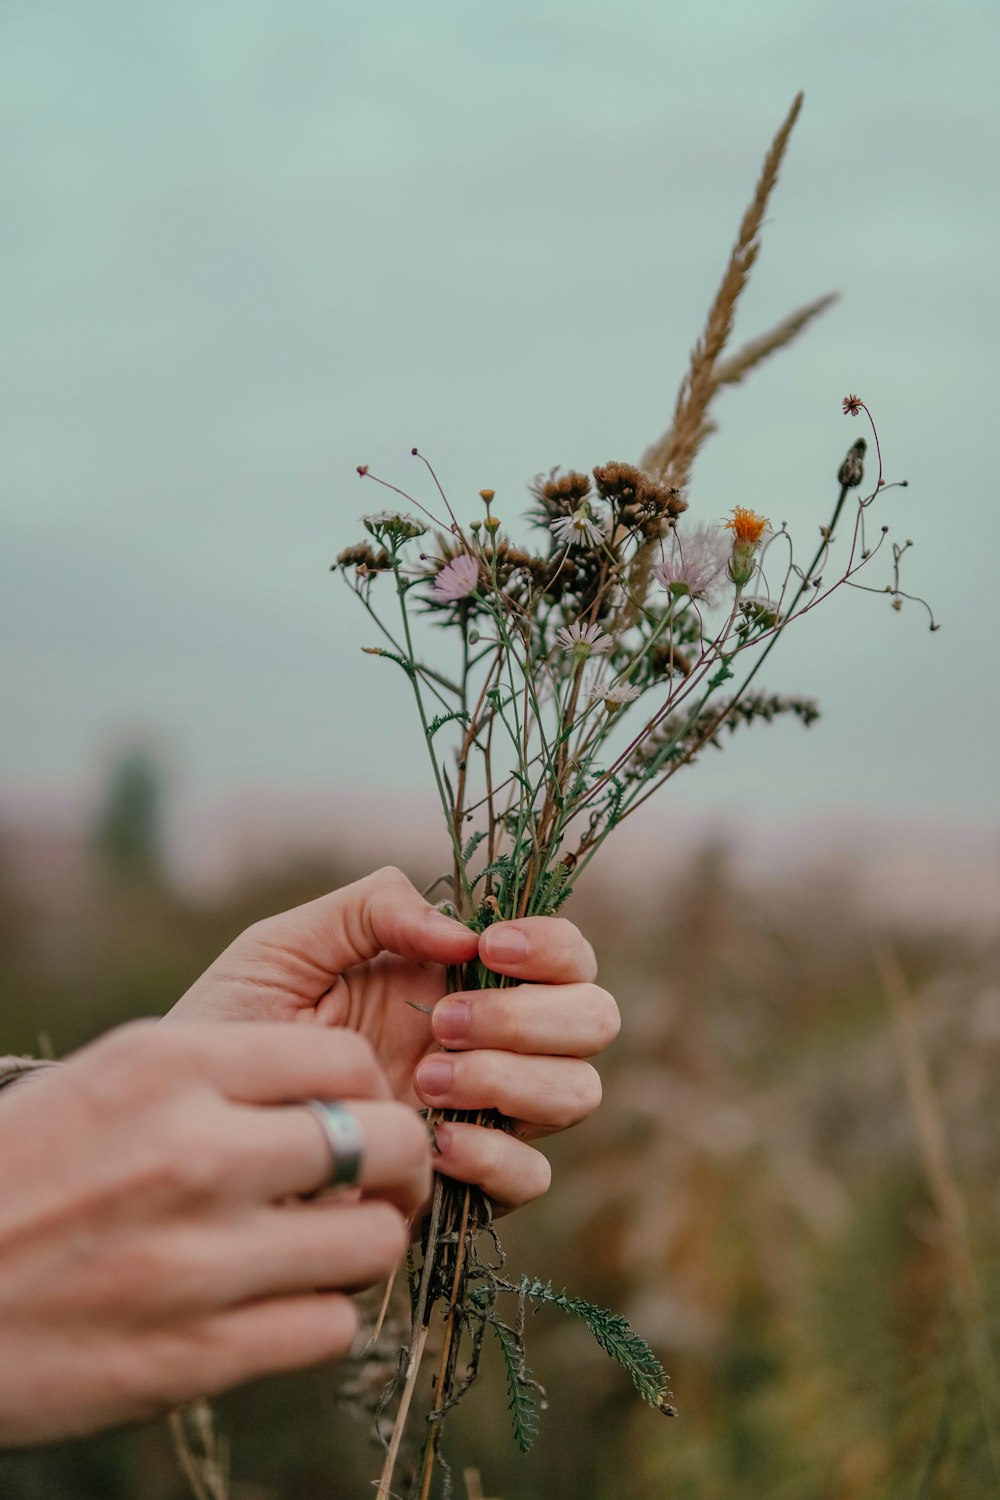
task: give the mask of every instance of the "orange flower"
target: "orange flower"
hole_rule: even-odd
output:
[[[758,545],[765,530],[770,524],[767,518],[758,516],[754,511],[737,505],[733,510],[732,517],[724,522],[725,526],[734,532],[734,544],[754,547]]]

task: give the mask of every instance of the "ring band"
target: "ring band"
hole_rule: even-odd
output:
[[[324,1187],[355,1186],[359,1179],[361,1168],[363,1141],[361,1128],[356,1116],[348,1107],[338,1101],[311,1099],[304,1101],[305,1106],[319,1122],[331,1154],[331,1173]]]

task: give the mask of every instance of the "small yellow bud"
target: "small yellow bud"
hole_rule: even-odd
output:
[[[481,489],[479,492],[480,497],[486,505],[490,504],[494,498],[495,493],[493,489]]]
[[[499,518],[490,514],[485,519],[483,524],[487,530],[493,533],[499,530],[501,523]]]

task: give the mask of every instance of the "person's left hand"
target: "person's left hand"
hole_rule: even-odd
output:
[[[501,1212],[544,1194],[551,1180],[548,1162],[528,1141],[582,1121],[602,1098],[599,1075],[586,1059],[602,1051],[618,1035],[619,1015],[614,999],[595,984],[596,964],[591,946],[566,919],[533,917],[494,925],[479,936],[433,908],[398,870],[387,868],[302,906],[257,923],[235,940],[178,1002],[167,1017],[188,1020],[287,1021],[353,1028],[369,1039],[398,1099],[419,1108],[475,1110],[496,1109],[512,1121],[515,1133],[451,1121],[436,1128],[436,1168],[447,1176],[478,1184]],[[466,963],[477,955],[489,969],[520,981],[516,986],[445,996],[445,966]]]

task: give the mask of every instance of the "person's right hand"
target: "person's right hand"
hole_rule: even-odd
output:
[[[140,1021],[111,1033],[62,1065],[4,1091],[0,1104],[0,1445],[19,1446],[65,1438],[155,1414],[261,1375],[345,1356],[357,1331],[357,1312],[347,1293],[388,1276],[408,1245],[407,1219],[427,1200],[431,1179],[431,1150],[424,1125],[410,1107],[394,1102],[369,1044],[352,1031],[263,1024],[154,1024]],[[317,1119],[295,1103],[309,1098],[347,1100],[360,1122],[364,1143],[359,1192],[301,1202],[330,1178],[330,1151]]]

